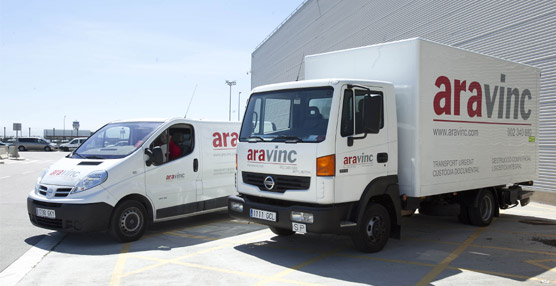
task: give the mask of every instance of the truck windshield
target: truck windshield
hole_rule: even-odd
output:
[[[162,122],[122,122],[120,123],[114,123],[106,125],[96,132],[89,138],[72,154],[72,158],[87,159],[116,159],[125,157],[132,153],[141,146],[154,130],[162,124]]]
[[[303,89],[283,90],[252,94],[249,101],[245,117],[241,128],[240,141],[290,142],[304,142],[309,143],[320,142],[325,139],[328,124],[333,92],[333,87],[320,87]]]

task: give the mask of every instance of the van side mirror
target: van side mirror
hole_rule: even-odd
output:
[[[363,133],[368,133],[375,134],[379,133],[382,117],[383,103],[383,99],[382,95],[378,96],[377,95],[373,96],[368,96],[368,95],[364,97],[363,108]]]
[[[156,146],[151,150],[150,148],[146,148],[145,151],[145,155],[147,155],[146,161],[146,165],[149,166],[153,165],[157,166],[162,164],[163,162],[163,154],[162,150],[160,146]]]

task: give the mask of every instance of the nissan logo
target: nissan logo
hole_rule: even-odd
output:
[[[275,187],[275,183],[274,179],[270,176],[268,176],[264,179],[263,184],[266,189],[270,191],[271,190]]]
[[[46,193],[46,197],[49,198],[50,198],[54,197],[55,193],[55,192],[53,188],[48,188]]]

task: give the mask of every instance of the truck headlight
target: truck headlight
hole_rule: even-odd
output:
[[[103,170],[98,170],[90,173],[79,181],[76,185],[72,193],[78,193],[92,188],[101,184],[105,182],[108,176],[107,172]]]
[[[306,213],[302,212],[292,211],[291,214],[291,220],[296,222],[305,223],[313,223],[314,219],[314,217],[312,213]]]

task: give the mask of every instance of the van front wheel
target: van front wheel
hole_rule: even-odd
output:
[[[391,229],[389,212],[382,205],[375,203],[371,203],[365,211],[361,223],[358,227],[357,232],[352,236],[352,240],[356,248],[360,251],[370,253],[377,252],[384,248],[389,238]]]
[[[144,234],[146,227],[146,208],[140,203],[133,200],[127,200],[118,204],[114,210],[110,222],[110,233],[115,239],[121,242],[129,242],[137,240]]]

